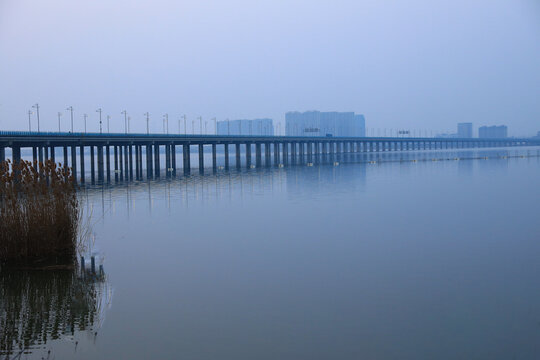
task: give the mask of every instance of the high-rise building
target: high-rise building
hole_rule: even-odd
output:
[[[472,123],[458,123],[457,128],[457,137],[460,138],[472,138],[473,134]]]
[[[241,120],[231,120],[221,121],[217,122],[217,135],[240,135],[269,136],[274,136],[274,130],[273,123],[272,119],[264,118],[265,119]]]
[[[507,126],[503,125],[499,126],[483,126],[479,128],[479,138],[493,138],[491,139],[500,138],[506,138],[507,136]]]
[[[286,136],[340,136],[365,137],[365,119],[363,115],[352,112],[331,112],[308,111],[304,112],[290,112],[286,113]]]

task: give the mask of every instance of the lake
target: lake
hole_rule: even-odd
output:
[[[80,191],[92,238],[92,250],[104,268],[105,280],[93,281],[81,279],[67,272],[0,273],[0,357],[10,359],[23,351],[21,358],[92,359],[540,359],[540,159],[537,148],[486,149],[340,155],[339,159],[323,159],[314,164],[211,172],[176,178],[86,187]]]

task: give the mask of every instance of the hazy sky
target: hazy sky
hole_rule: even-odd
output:
[[[475,127],[488,124],[508,124],[510,135],[531,135],[540,130],[540,2],[536,0],[461,0],[447,1],[425,0],[390,1],[332,0],[242,1],[174,0],[88,0],[0,0],[0,129],[28,129],[28,110],[36,101],[41,105],[41,130],[57,130],[57,111],[63,111],[62,126],[66,130],[70,121],[65,107],[72,105],[75,109],[76,130],[82,128],[82,113],[89,113],[88,130],[98,130],[97,107],[113,117],[112,130],[123,131],[122,110],[126,109],[132,118],[132,131],[146,130],[143,113],[150,111],[152,130],[162,131],[162,114],[169,113],[171,131],[177,131],[177,118],[184,113],[188,116],[188,131],[193,119],[200,115],[213,126],[209,119],[270,117],[283,122],[285,112],[293,110],[352,111],[365,114],[368,128],[404,128],[454,131],[456,122],[473,122]]]

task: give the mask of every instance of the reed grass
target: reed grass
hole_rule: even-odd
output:
[[[80,221],[80,206],[72,173],[69,167],[57,165],[51,160],[41,163],[22,161],[16,164],[12,163],[8,160],[0,164],[0,265],[10,267],[50,267],[74,264],[76,260],[77,242],[77,233]]]

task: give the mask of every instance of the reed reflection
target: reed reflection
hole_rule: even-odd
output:
[[[90,275],[86,272],[70,271],[0,271],[0,358],[10,359],[12,355],[18,355],[31,353],[39,348],[43,348],[49,341],[70,337],[83,332],[96,336],[99,328],[103,322],[106,310],[112,300],[112,292],[104,274]]]

